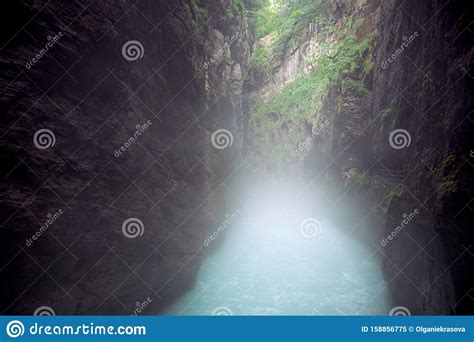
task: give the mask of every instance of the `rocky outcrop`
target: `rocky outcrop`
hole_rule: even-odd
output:
[[[103,1],[86,4],[79,2],[45,4],[40,1],[3,5],[2,13],[16,19],[14,25],[2,20],[1,58],[2,161],[1,276],[1,306],[3,314],[31,314],[38,306],[52,307],[57,314],[133,314],[137,305],[146,302],[147,314],[157,313],[192,285],[203,255],[200,251],[204,238],[224,213],[225,205],[221,184],[229,175],[242,147],[242,87],[249,57],[248,35],[242,7],[226,0],[213,2],[193,1],[142,1],[138,3]],[[219,129],[226,129],[232,133],[233,144],[224,150],[215,148],[211,141],[212,133]]]

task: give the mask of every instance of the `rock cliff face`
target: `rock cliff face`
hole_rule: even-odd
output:
[[[473,133],[472,116],[472,79],[473,55],[472,12],[461,10],[461,5],[442,1],[408,2],[396,1],[392,3],[382,2],[377,23],[379,33],[376,45],[376,66],[374,70],[372,104],[370,120],[375,120],[369,134],[373,154],[380,157],[378,163],[389,169],[404,169],[404,180],[397,188],[398,193],[389,204],[386,222],[381,233],[388,236],[406,215],[418,208],[420,214],[385,249],[385,273],[398,303],[412,308],[414,313],[429,314],[472,313],[474,309],[471,290],[474,282],[467,275],[473,264],[472,210],[470,204],[473,189],[472,160],[468,138]],[[409,134],[412,142],[403,149],[393,149],[387,142],[395,129],[405,129]],[[394,61],[391,55],[396,55],[401,44],[406,49]]]
[[[32,314],[37,307],[48,306],[58,314],[133,314],[136,308],[146,302],[146,314],[158,313],[171,301],[192,285],[202,257],[200,249],[208,230],[219,222],[225,210],[224,191],[220,185],[229,175],[242,145],[242,87],[249,54],[247,25],[241,8],[230,1],[150,1],[137,2],[118,1],[45,3],[41,1],[19,2],[2,5],[1,56],[2,168],[1,286],[1,308],[3,314]],[[223,152],[211,143],[212,132],[224,128],[232,133],[233,144]]]
[[[290,86],[302,81],[307,89],[318,89],[306,75],[311,75],[317,63],[311,63],[311,55],[321,53],[325,42],[343,41],[342,28],[346,27],[355,35],[353,61],[329,86],[320,103],[312,105],[303,120],[285,119],[286,114],[267,105],[263,109],[272,109],[263,114],[257,105],[258,117],[250,124],[255,146],[264,154],[276,150],[275,146],[293,146],[281,152],[280,162],[271,166],[294,164],[312,178],[322,171],[331,171],[346,198],[361,204],[357,211],[361,220],[350,224],[370,226],[376,237],[371,244],[383,260],[383,273],[393,296],[394,306],[405,306],[414,314],[465,314],[474,312],[472,297],[473,282],[467,274],[473,264],[472,203],[472,154],[467,143],[472,131],[472,75],[473,53],[472,12],[467,11],[465,6],[444,1],[336,1],[331,10],[332,29],[326,30],[313,22],[286,46],[283,57],[267,74],[255,73],[255,94],[258,101],[267,102],[272,95],[299,94],[302,86]],[[273,130],[268,134],[262,132],[262,117],[266,118],[265,124]],[[300,101],[313,101],[309,92],[302,97]],[[333,50],[327,53],[336,60],[339,54]],[[259,44],[269,44],[264,40]]]

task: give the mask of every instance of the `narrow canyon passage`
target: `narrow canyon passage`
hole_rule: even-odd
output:
[[[364,245],[358,240],[359,227],[351,231],[350,227],[339,227],[330,218],[334,213],[328,212],[327,199],[323,193],[318,203],[306,201],[304,185],[270,182],[245,204],[244,209],[231,214],[228,220],[233,222],[219,230],[212,241],[208,240],[206,245],[219,244],[213,254],[203,247],[204,259],[194,288],[175,303],[166,313],[172,315],[373,315],[386,315],[391,307],[386,285],[383,279],[376,249]]]
[[[1,182],[0,201],[0,312],[4,315],[30,315],[45,307],[57,315],[223,315],[356,315],[393,314],[397,308],[410,315],[470,315],[474,313],[473,146],[467,143],[474,134],[474,67],[473,13],[451,0],[390,1],[372,0],[225,0],[49,1],[5,1],[0,39]]]

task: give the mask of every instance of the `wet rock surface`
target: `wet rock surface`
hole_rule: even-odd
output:
[[[473,186],[472,175],[472,159],[469,154],[470,145],[465,143],[472,132],[472,68],[473,64],[472,51],[473,36],[469,29],[473,13],[461,11],[458,5],[444,1],[404,3],[400,1],[390,6],[386,3],[382,4],[378,21],[379,33],[377,41],[376,64],[383,66],[374,70],[374,86],[372,110],[373,119],[384,110],[394,111],[384,119],[378,118],[371,130],[371,138],[374,154],[380,156],[380,163],[391,169],[406,169],[406,178],[396,190],[400,192],[389,205],[387,215],[388,219],[382,231],[384,235],[395,229],[407,214],[418,208],[420,214],[407,227],[385,250],[385,274],[398,301],[411,307],[415,314],[429,314],[472,313],[473,303],[469,296],[473,283],[465,277],[473,262],[472,245],[473,238],[471,226],[472,212],[469,208]],[[410,133],[411,144],[404,149],[396,150],[385,143],[390,132],[401,127]],[[403,54],[387,65],[382,64],[385,59],[401,47],[405,47]]]
[[[1,71],[2,148],[1,235],[1,308],[3,314],[30,314],[41,305],[50,306],[58,314],[132,314],[137,303],[151,298],[147,313],[158,312],[192,285],[201,261],[200,244],[211,222],[222,215],[225,204],[223,189],[218,187],[232,169],[239,152],[242,75],[245,71],[249,52],[246,29],[240,11],[231,2],[159,1],[122,2],[108,1],[47,3],[33,0],[27,3],[3,4]],[[224,152],[213,147],[210,136],[216,129],[227,129],[234,134],[234,144]],[[35,132],[48,129],[41,142]],[[132,223],[127,232],[123,227],[124,222]]]

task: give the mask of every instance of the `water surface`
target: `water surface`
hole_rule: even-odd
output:
[[[380,265],[375,248],[364,245],[354,236],[358,233],[336,227],[324,212],[298,202],[286,194],[282,197],[273,193],[263,198],[258,198],[246,205],[231,225],[226,227],[211,244],[217,244],[218,248],[211,252],[211,247],[203,247],[202,251],[206,256],[193,289],[176,302],[166,313],[172,315],[201,315],[222,314],[245,315],[386,315],[390,309],[386,285],[382,277]],[[317,221],[319,225],[301,226],[306,219],[310,219],[309,224]]]

